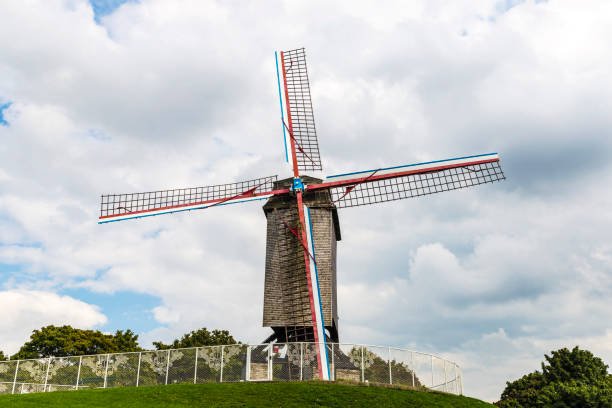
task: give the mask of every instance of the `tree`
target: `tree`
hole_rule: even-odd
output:
[[[141,351],[142,350],[139,346],[137,341],[139,336],[135,334],[128,328],[125,332],[121,330],[117,330],[114,335],[114,342],[119,352]]]
[[[165,344],[162,342],[153,342],[153,344],[157,350],[195,347],[221,345],[239,344],[227,330],[218,330],[216,329],[210,332],[205,328],[185,334],[180,339],[176,339],[170,344]]]
[[[544,379],[548,383],[576,381],[577,383],[595,385],[602,383],[608,375],[607,370],[608,366],[600,359],[587,350],[581,350],[576,346],[571,351],[566,348],[551,352],[552,356],[545,355],[546,363],[542,362],[542,368]]]
[[[7,359],[7,358],[4,354],[2,350],[0,350],[0,361],[6,361]]]
[[[551,356],[545,355],[545,360],[542,364],[542,372],[536,371],[524,376],[520,379],[512,382],[508,382],[505,389],[496,405],[501,408],[602,408],[612,406],[612,377],[607,372],[608,366],[604,364],[602,360],[586,350],[582,350],[576,346],[571,351],[566,348],[551,352]]]
[[[50,325],[33,331],[29,341],[24,344],[12,358],[17,359],[32,359],[53,356],[58,357],[133,351],[140,351],[137,341],[138,337],[130,330],[123,331],[119,330],[113,335],[103,333],[99,331],[75,329],[70,326],[56,326]]]
[[[612,381],[608,380],[604,380],[604,382],[598,385],[586,385],[575,381],[563,382],[555,382],[543,388],[538,399],[538,407],[571,408],[608,408],[612,407]]]
[[[507,408],[532,407],[536,406],[538,394],[545,384],[543,374],[536,370],[535,372],[528,374],[517,380],[512,382],[507,382],[507,385],[501,396],[501,400],[496,404],[500,407]]]

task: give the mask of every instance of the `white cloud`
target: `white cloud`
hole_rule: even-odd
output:
[[[159,306],[153,309],[154,316],[157,321],[163,324],[171,323],[175,323],[179,321],[180,317],[181,317],[179,312],[172,310],[167,309],[169,308]]]
[[[24,342],[28,340],[33,330],[49,325],[70,325],[74,327],[86,329],[101,325],[107,322],[106,316],[99,312],[97,307],[67,296],[60,296],[51,292],[27,290],[6,290],[0,292],[0,310],[4,311],[0,320],[0,343],[4,352],[15,353]]]

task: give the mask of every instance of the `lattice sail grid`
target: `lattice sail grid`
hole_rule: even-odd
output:
[[[294,139],[297,143],[296,148],[296,153],[298,169],[306,171],[311,170],[322,170],[321,162],[312,106],[308,75],[307,71],[306,62],[305,50],[302,48],[283,52],[283,59],[285,70],[286,89],[288,94],[288,102],[291,118]]]
[[[277,176],[270,176],[251,180],[233,183],[202,187],[165,190],[137,193],[101,195],[101,202],[100,217],[119,215],[177,207],[209,203],[238,196],[256,187],[254,194],[263,194],[273,191],[273,183],[277,180]]]
[[[380,180],[368,181],[357,185],[346,195],[347,187],[339,187],[331,188],[332,199],[338,208],[352,207],[421,196],[504,180],[505,178],[499,162],[491,162],[481,164],[471,165],[424,173],[401,176]]]

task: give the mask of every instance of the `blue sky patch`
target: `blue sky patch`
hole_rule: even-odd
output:
[[[6,126],[10,125],[9,124],[4,117],[3,111],[9,108],[12,104],[11,102],[7,102],[9,103],[0,104],[0,125]]]
[[[5,273],[10,274],[15,273],[21,271],[21,265],[17,264],[13,264],[5,263],[0,262],[0,283],[2,280],[4,272]]]
[[[107,324],[95,328],[105,332],[110,332],[114,333],[117,330],[123,330],[130,329],[136,333],[141,333],[149,331],[161,325],[155,320],[151,310],[162,303],[159,297],[127,291],[122,291],[111,294],[93,292],[87,289],[64,289],[59,294],[69,296],[87,303],[100,307],[100,311],[108,318]]]
[[[502,7],[504,11],[507,11],[525,2],[523,1],[525,0],[506,0],[502,2]]]
[[[94,129],[88,129],[87,134],[90,137],[100,141],[106,142],[111,140],[111,137],[105,134],[103,131]]]
[[[100,24],[101,18],[112,13],[123,4],[129,2],[134,2],[138,0],[89,0],[94,12],[94,20]]]
[[[5,246],[23,247],[28,248],[43,248],[43,244],[40,242],[24,242],[18,243],[20,242],[12,243],[4,243],[0,242],[0,247]]]
[[[160,228],[153,231],[154,232],[146,233],[144,236],[145,239],[157,239],[159,236],[161,232],[166,231],[162,228]]]

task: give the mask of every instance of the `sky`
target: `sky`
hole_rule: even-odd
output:
[[[448,193],[339,211],[342,234],[338,249],[338,286],[341,341],[402,347],[433,353],[457,362],[463,369],[465,394],[493,402],[508,382],[534,370],[551,350],[579,345],[612,364],[612,162],[611,5],[610,1],[405,1],[364,2],[272,1],[266,2],[33,0],[4,2],[0,20],[0,311],[0,350],[14,354],[34,329],[50,324],[114,331],[132,328],[145,348],[202,327],[227,329],[242,342],[261,342],[270,332],[261,327],[265,260],[265,216],[258,202],[134,221],[97,225],[100,195],[227,183],[271,175],[291,176],[284,157],[273,51],[306,47],[314,111],[324,171],[319,176],[498,151],[507,181]]]

